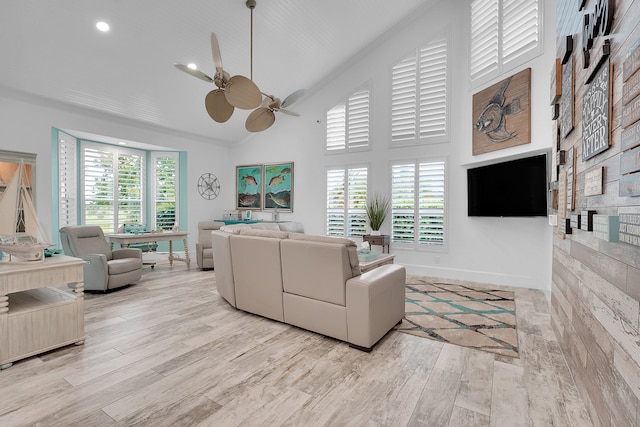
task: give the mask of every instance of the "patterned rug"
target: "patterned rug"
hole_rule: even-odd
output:
[[[449,284],[431,281],[418,277],[414,278],[408,277],[406,287],[406,295],[405,316],[402,323],[394,328],[401,332],[507,356],[518,358],[518,344],[516,324],[514,292],[469,285]]]

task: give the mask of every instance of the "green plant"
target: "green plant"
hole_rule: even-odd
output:
[[[375,194],[372,198],[367,204],[366,211],[370,226],[373,231],[378,231],[384,222],[387,216],[390,205],[390,201],[388,197],[383,196],[379,194]]]

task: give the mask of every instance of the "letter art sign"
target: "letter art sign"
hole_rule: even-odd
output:
[[[583,117],[582,124],[583,130],[582,153],[582,160],[584,161],[608,149],[610,144],[610,117],[611,113],[610,90],[610,61],[607,59],[585,93],[583,100]]]

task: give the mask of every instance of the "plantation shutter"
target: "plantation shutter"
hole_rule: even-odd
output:
[[[361,150],[369,147],[369,97],[369,89],[354,92],[348,97],[346,103],[339,104],[327,112],[327,132],[326,151],[331,152]]]
[[[447,134],[447,39],[440,39],[431,42],[401,61],[392,68],[391,121],[391,135],[392,143],[399,144],[410,142],[418,143],[425,139],[441,141]]]
[[[420,88],[419,111],[420,138],[429,137],[445,136],[447,132],[446,114],[447,110],[447,44],[445,38],[428,44],[420,50]]]
[[[58,224],[59,228],[69,225],[74,225],[78,224],[77,217],[77,196],[76,173],[76,157],[77,159],[76,139],[69,135],[65,135],[59,139],[58,150],[59,193],[59,217]]]
[[[345,169],[330,169],[327,173],[327,227],[326,234],[330,236],[341,236],[344,234],[345,206]]]
[[[115,214],[114,204],[115,196],[114,190],[115,178],[115,164],[113,152],[97,148],[85,147],[83,151],[84,191],[84,200],[85,204],[84,215],[84,224],[101,226],[104,232],[114,232]]]
[[[356,168],[335,168],[327,170],[327,235],[334,236],[361,236],[367,233],[366,201],[367,197],[368,167],[358,167]]]
[[[346,117],[345,113],[346,109],[345,104],[341,104],[336,106],[327,112],[327,133],[326,150],[329,151],[344,150],[346,147]]]
[[[362,90],[355,93],[348,98],[348,111],[347,132],[348,146],[349,150],[367,148],[369,145],[369,90]]]
[[[348,220],[346,225],[347,231],[346,236],[362,236],[366,234],[367,230],[366,202],[367,196],[368,171],[365,166],[361,168],[356,168],[348,169],[347,176],[347,187],[348,207],[346,212]]]
[[[494,71],[498,71],[499,51],[499,0],[473,0],[471,3],[471,76],[472,80]]]
[[[392,238],[393,242],[414,242],[415,204],[415,164],[409,163],[407,164],[397,164],[392,166],[392,193],[391,200]]]
[[[503,50],[502,55],[505,64],[517,57],[537,47],[539,36],[539,18],[538,1],[526,0],[503,0],[503,29],[502,46]]]
[[[395,65],[392,69],[391,127],[391,137],[393,142],[409,140],[416,138],[416,115],[417,83],[416,62],[415,53]]]
[[[540,34],[541,14],[539,0],[472,0],[471,5],[471,62],[470,67],[471,79],[475,80],[497,74],[503,71],[503,66],[521,57],[526,53],[537,49],[540,45]]]
[[[427,244],[441,245],[444,243],[445,183],[445,162],[434,162],[432,163],[420,163],[419,169],[419,244]]]
[[[116,226],[127,223],[143,223],[143,208],[142,204],[143,198],[143,159],[141,155],[120,153],[118,156],[118,200],[117,216],[118,220]]]
[[[175,156],[157,156],[154,162],[154,191],[155,229],[170,230],[176,222],[177,184],[177,165]]]

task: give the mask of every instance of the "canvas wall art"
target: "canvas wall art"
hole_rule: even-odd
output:
[[[473,119],[472,142],[472,155],[478,155],[519,145],[530,143],[531,127],[530,95],[531,87],[531,68],[528,68],[473,95]]]
[[[264,173],[263,210],[276,210],[287,212],[293,212],[293,162],[286,163],[266,164],[263,167]]]
[[[248,165],[244,166],[236,166],[236,210],[245,210],[249,209],[256,210],[260,210],[262,201],[262,184],[263,180],[262,173],[262,165]]]

